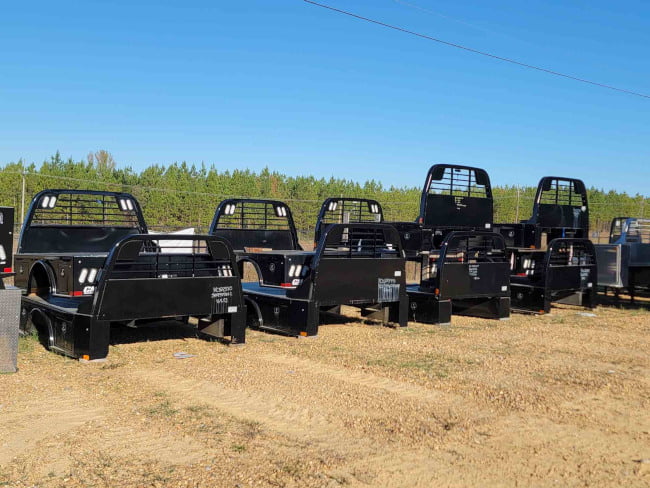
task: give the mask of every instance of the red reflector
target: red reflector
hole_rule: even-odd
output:
[[[280,286],[282,287],[289,288],[287,287],[292,287],[294,286],[290,283],[281,283]]]
[[[68,294],[71,296],[81,296],[83,295],[83,291],[73,291]]]
[[[10,272],[8,273],[12,272],[12,268],[11,267],[7,267],[3,269],[3,272]]]
[[[516,276],[524,277],[527,276],[526,273],[517,273]]]

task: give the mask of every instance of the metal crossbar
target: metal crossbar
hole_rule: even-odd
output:
[[[128,259],[117,256],[113,264],[110,275],[110,279],[157,278],[172,278],[206,276],[233,276],[232,264],[229,258],[213,258],[205,240],[188,240],[182,244],[168,245],[164,239],[152,241],[142,241],[140,250],[134,258]]]
[[[595,264],[595,257],[589,248],[583,242],[562,242],[558,245],[553,247],[549,259],[549,266],[578,266],[591,265]]]
[[[464,255],[466,261],[485,262],[490,262],[496,259],[502,259],[505,255],[504,249],[498,246],[493,236],[477,235],[469,236],[450,239],[447,245],[447,257],[460,254]]]
[[[541,191],[539,203],[546,204],[552,204],[556,205],[580,207],[583,205],[583,194],[576,191],[575,185],[569,180],[554,179],[551,183],[550,189]]]
[[[443,175],[440,180],[432,179],[429,186],[428,192],[432,194],[460,196],[482,198],[487,198],[487,190],[485,185],[477,184],[476,171],[468,168],[445,168]]]
[[[529,252],[531,253],[515,254],[511,254],[511,272],[515,273],[518,276],[525,276],[529,278],[536,278],[534,279],[542,278],[544,274],[544,267],[545,253],[539,252]]]
[[[399,257],[399,251],[395,245],[391,242],[387,242],[383,229],[370,227],[345,227],[341,233],[335,233],[329,232],[325,244],[325,248],[323,254],[328,257],[339,257],[343,258],[362,257],[376,258],[387,257]]]
[[[275,205],[269,202],[250,202],[245,201],[232,204],[235,210],[229,210],[233,213],[228,213],[230,205],[223,206],[215,227],[221,229],[242,230],[246,229],[257,230],[291,230],[288,214],[288,208],[284,206]],[[279,215],[279,208],[285,208],[285,215]]]
[[[504,262],[506,258],[505,250],[493,236],[483,235],[472,235],[466,236],[453,237],[448,241],[444,250],[444,263],[439,262],[443,250],[432,251],[429,255],[427,261],[423,262],[421,269],[421,280],[424,281],[436,277],[438,272],[439,265],[449,263],[459,263],[474,264],[500,262]]]
[[[332,200],[325,212],[321,221],[326,224],[368,222],[370,223],[377,222],[381,222],[383,219],[381,208],[378,203],[374,201],[340,199],[342,200]],[[370,207],[374,204],[374,208]]]
[[[137,212],[132,200],[130,208],[122,209],[118,203],[117,198],[113,196],[98,194],[74,194],[61,193],[43,196],[40,201],[34,202],[36,206],[32,218],[31,225],[64,225],[103,226],[135,228],[139,227]],[[54,198],[53,206],[47,204],[45,198]]]
[[[628,224],[627,237],[628,242],[650,243],[650,220],[646,219],[631,219]]]

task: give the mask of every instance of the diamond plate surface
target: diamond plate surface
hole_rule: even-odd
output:
[[[21,297],[21,291],[17,289],[0,290],[0,373],[11,373],[16,371],[17,365],[17,360],[19,329],[19,320]]]

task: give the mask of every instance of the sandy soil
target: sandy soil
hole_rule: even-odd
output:
[[[0,376],[0,485],[20,487],[164,487],[237,487],[260,486],[299,487],[566,486],[650,486],[650,363],[649,358],[650,312],[599,307],[594,318],[582,316],[579,309],[563,307],[546,316],[517,315],[503,322],[455,317],[450,328],[416,324],[400,330],[350,321],[346,325],[324,325],[316,339],[297,339],[250,331],[246,346],[231,347],[198,339],[180,325],[116,330],[107,363],[83,364],[45,351],[36,340],[22,340],[18,374]],[[182,350],[196,357],[176,360],[172,354]]]

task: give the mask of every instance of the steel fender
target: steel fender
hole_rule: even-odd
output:
[[[57,284],[56,277],[54,271],[52,267],[47,261],[43,260],[39,260],[34,262],[30,268],[28,281],[27,286],[28,294],[32,287],[32,281],[34,277],[34,271],[37,269],[43,269],[48,277],[50,288],[51,294],[56,294],[57,290],[56,288]]]

